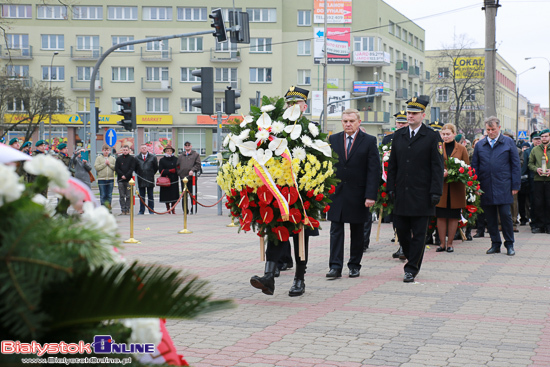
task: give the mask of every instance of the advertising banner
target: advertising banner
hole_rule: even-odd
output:
[[[352,0],[329,0],[327,3],[327,23],[352,23]],[[324,0],[314,0],[314,23],[324,23]]]
[[[350,100],[341,102],[339,101],[350,98],[350,92],[344,91],[328,91],[327,98],[327,103],[331,104],[327,108],[328,113],[327,114],[327,119],[340,119],[342,112],[346,109],[350,108]],[[311,104],[312,118],[319,118],[323,109],[323,91],[313,91],[312,93]],[[333,104],[329,103],[336,102]]]
[[[387,85],[389,92],[389,88],[388,83],[386,83],[379,81],[354,81],[353,84],[353,92],[356,93],[366,93],[368,87],[375,87],[375,93],[383,93],[385,92],[385,88]]]
[[[391,62],[389,53],[382,51],[354,51],[353,56],[354,62],[375,63],[389,63]]]
[[[327,28],[328,37],[327,38],[327,58],[328,64],[351,64],[350,42],[351,42],[350,28]],[[324,32],[323,28],[314,28],[314,63],[319,65],[322,61],[324,56]]]
[[[455,75],[455,79],[480,79],[484,78],[485,68],[485,57],[459,57],[455,59],[454,63]]]

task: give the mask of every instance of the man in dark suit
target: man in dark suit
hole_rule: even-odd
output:
[[[375,137],[360,131],[359,127],[361,122],[359,112],[355,109],[348,109],[343,112],[342,117],[343,132],[334,134],[329,137],[329,141],[333,150],[338,154],[339,160],[336,166],[336,176],[341,180],[331,198],[332,202],[327,219],[331,221],[330,238],[330,257],[329,261],[330,271],[326,274],[327,278],[340,278],[343,266],[344,246],[344,223],[350,223],[351,241],[350,258],[348,262],[349,276],[353,278],[360,276],[361,261],[363,253],[363,228],[368,216],[371,215],[369,208],[374,205],[377,195],[380,176],[380,160]]]
[[[147,192],[147,197],[149,210],[149,214],[154,214],[154,196],[153,192],[155,185],[154,177],[158,169],[158,160],[156,156],[148,152],[148,147],[145,143],[140,146],[140,153],[135,156],[135,170],[138,177],[138,184],[139,194],[144,201]],[[145,214],[145,204],[140,199],[140,209],[137,215],[141,215]]]
[[[424,242],[429,218],[435,215],[435,205],[439,202],[443,188],[443,173],[444,169],[442,140],[439,134],[422,123],[428,102],[415,97],[407,102],[407,117],[409,124],[408,128],[399,130],[394,135],[388,169],[388,176],[387,187],[390,197],[394,199],[394,222],[407,262],[404,267],[404,282],[413,282],[421,267],[425,246]]]

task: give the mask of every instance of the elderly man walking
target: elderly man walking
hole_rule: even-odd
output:
[[[515,256],[513,224],[511,213],[511,206],[513,202],[513,197],[519,191],[521,184],[520,161],[516,146],[513,140],[500,132],[500,121],[497,117],[491,116],[485,120],[487,138],[480,141],[476,144],[472,160],[472,165],[480,181],[481,189],[484,193],[481,197],[481,205],[486,217],[488,229],[492,241],[491,248],[485,253],[489,254],[500,253],[502,242],[498,226],[498,218],[500,217],[507,255]]]

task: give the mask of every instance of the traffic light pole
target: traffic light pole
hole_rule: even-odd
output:
[[[217,152],[221,154],[222,141],[221,143],[222,129],[222,124],[223,124],[221,111],[217,111]],[[217,184],[217,193],[218,193],[217,197],[219,202],[217,206],[218,211],[218,215],[221,216],[222,214],[222,204],[220,200],[221,199],[223,194],[222,191],[221,187]],[[218,166],[220,163],[222,162],[218,162]],[[218,168],[219,170],[219,165]]]
[[[96,124],[97,124],[95,104],[95,81],[101,65],[105,58],[111,53],[119,48],[137,44],[180,38],[208,34],[214,34],[216,30],[212,29],[206,31],[194,32],[164,36],[147,38],[145,39],[129,41],[114,45],[102,54],[96,63],[93,69],[90,81],[90,124],[91,138],[90,144],[91,148],[90,155],[90,162],[92,162],[92,168],[97,154],[96,139],[91,137],[96,135],[95,133],[97,129]],[[84,141],[84,146],[86,146],[86,141]]]

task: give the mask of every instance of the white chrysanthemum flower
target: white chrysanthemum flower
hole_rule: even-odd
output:
[[[460,163],[460,159],[456,158],[454,158],[454,162],[458,164]]]
[[[12,202],[20,198],[25,186],[19,182],[19,177],[15,171],[15,167],[2,164],[0,164],[0,206],[2,206],[6,203]]]
[[[302,126],[299,124],[293,124],[295,125],[290,125],[286,126],[284,130],[285,132],[290,134],[291,139],[294,140],[298,139],[299,138],[302,132]]]
[[[95,207],[93,203],[88,201],[83,204],[83,212],[81,216],[81,221],[87,228],[91,229],[95,229],[111,235],[116,233],[117,229],[117,223],[115,218],[109,211],[105,206],[101,206]]]
[[[272,124],[272,120],[270,116],[266,113],[264,112],[258,119],[256,122],[258,127],[260,127],[267,130],[271,125]]]
[[[141,344],[152,343],[156,346],[159,345],[162,339],[162,334],[160,326],[160,319],[156,318],[138,318],[134,319],[124,319],[120,320],[123,325],[131,329],[132,331],[127,343],[137,343]]]
[[[267,149],[265,150],[261,148],[257,150],[256,155],[256,159],[259,164],[264,165],[271,159],[272,159],[273,154],[271,150]]]
[[[300,161],[304,161],[306,158],[306,154],[307,156],[305,149],[301,147],[295,147],[294,149],[293,147],[292,154],[293,158],[296,158],[300,160]]]
[[[255,135],[256,138],[262,140],[260,141],[264,142],[268,139],[270,135],[269,131],[265,130],[259,130]]]
[[[239,155],[238,153],[235,153],[231,155],[231,164],[235,167],[237,166],[240,160]]]
[[[308,136],[306,135],[302,135],[301,138],[302,143],[307,146],[311,146],[313,142],[312,143],[312,139]]]
[[[248,138],[250,131],[250,129],[246,129],[242,131],[241,132],[238,137],[239,140],[243,141],[247,138]]]
[[[271,132],[275,134],[279,134],[280,133],[284,130],[285,126],[285,124],[279,121],[276,121],[275,123],[274,121],[271,127],[272,128]]]
[[[319,131],[318,127],[314,124],[313,123],[309,123],[308,125],[308,129],[312,136],[315,137],[318,135],[319,135]]]
[[[33,175],[39,175],[47,177],[50,180],[50,184],[55,187],[59,187],[63,188],[67,187],[67,182],[70,176],[68,169],[62,161],[45,154],[41,154],[36,156],[30,161],[25,162],[24,167],[25,171]]]
[[[253,122],[253,116],[248,115],[244,117],[242,122],[240,123],[240,127],[244,127],[249,123]]]
[[[300,107],[298,104],[294,104],[286,109],[283,115],[283,118],[291,121],[295,121],[301,116],[301,112]]]
[[[271,105],[266,105],[261,107],[261,111],[265,113],[265,112],[269,112],[274,110],[275,108],[275,106]]]

